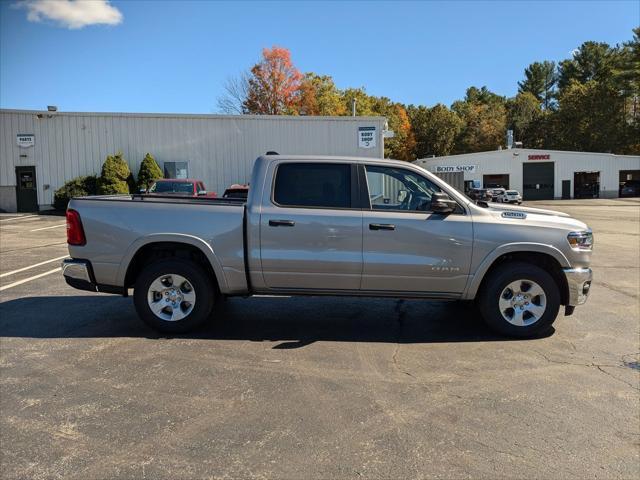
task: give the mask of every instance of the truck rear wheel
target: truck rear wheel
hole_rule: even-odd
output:
[[[494,331],[508,336],[524,338],[538,336],[548,331],[556,318],[560,307],[560,295],[558,286],[550,274],[538,266],[523,262],[510,262],[502,265],[492,272],[486,280],[478,299],[478,306],[485,321]]]
[[[145,323],[157,331],[164,333],[185,333],[196,328],[205,322],[211,313],[216,295],[213,283],[209,276],[196,264],[189,260],[163,259],[155,262],[145,267],[137,279],[134,289],[134,304],[138,314]]]

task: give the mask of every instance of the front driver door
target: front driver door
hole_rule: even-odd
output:
[[[358,198],[356,166],[347,163],[281,162],[275,166],[275,181],[268,198],[264,197],[260,223],[260,248],[263,276],[266,286],[271,289],[319,290],[326,291],[359,290],[362,268],[362,210],[356,205]]]
[[[444,215],[430,212],[431,194],[442,190],[427,178],[413,170],[394,166],[365,165],[365,170],[371,209],[363,211],[363,265],[362,290],[368,291],[405,292],[448,294],[454,296],[463,292],[468,278],[471,260],[473,231],[471,217],[460,207],[460,212]]]

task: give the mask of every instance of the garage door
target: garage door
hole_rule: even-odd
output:
[[[523,164],[523,200],[545,200],[554,198],[554,162],[545,162],[543,163],[527,163]]]

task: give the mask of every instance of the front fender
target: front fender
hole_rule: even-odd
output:
[[[137,239],[130,245],[122,259],[118,269],[117,279],[118,285],[124,285],[125,281],[125,277],[129,266],[136,253],[144,246],[154,243],[168,242],[188,244],[197,248],[206,256],[214,271],[219,288],[223,293],[228,291],[228,287],[222,266],[211,245],[197,237],[190,235],[175,233],[169,234],[152,234]]]
[[[555,247],[550,245],[530,242],[515,242],[501,245],[486,255],[468,282],[462,298],[468,300],[474,299],[485,275],[493,263],[500,257],[509,253],[526,253],[530,252],[541,253],[549,255],[558,261],[561,267],[566,268],[571,266],[567,258],[560,250]]]

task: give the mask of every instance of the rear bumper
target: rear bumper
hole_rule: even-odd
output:
[[[591,268],[569,268],[567,269],[563,269],[567,283],[569,296],[567,305],[572,306],[582,305],[586,302],[589,294],[593,275]]]
[[[95,280],[91,264],[88,260],[76,259],[65,259],[61,265],[64,278],[67,284],[76,289],[95,292],[109,293],[127,296],[127,290],[122,287],[108,285],[98,284]]]

